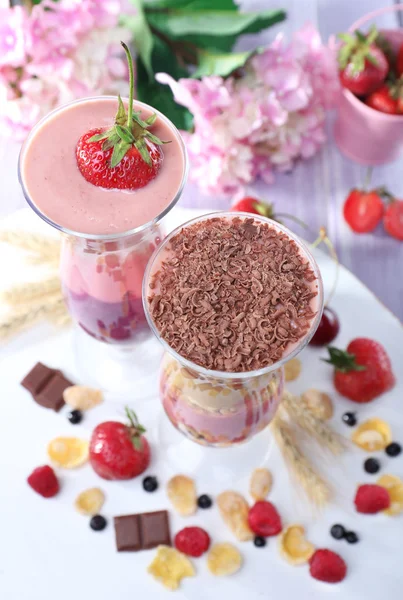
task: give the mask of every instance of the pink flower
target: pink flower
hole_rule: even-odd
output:
[[[130,41],[130,32],[117,26],[122,0],[61,0],[57,2],[45,0],[35,6],[29,17],[20,6],[0,11],[0,98],[1,104],[0,125],[17,139],[22,139],[37,120],[59,105],[87,95],[109,93],[127,93],[127,70],[119,41]]]
[[[19,67],[23,65],[25,60],[25,37],[27,22],[25,10],[19,6],[12,8],[0,8],[0,66]]]
[[[270,184],[273,180],[275,170],[289,171],[296,160],[309,158],[316,153],[325,140],[324,124],[325,108],[335,100],[339,87],[337,68],[333,54],[322,44],[318,32],[311,26],[307,26],[295,34],[290,44],[286,45],[283,36],[279,35],[269,47],[256,55],[246,64],[242,78],[205,77],[200,80],[190,79],[175,80],[165,73],[157,74],[157,80],[170,85],[176,101],[189,109],[194,115],[194,133],[185,136],[191,163],[190,178],[198,183],[201,189],[208,194],[234,194],[259,177]]]

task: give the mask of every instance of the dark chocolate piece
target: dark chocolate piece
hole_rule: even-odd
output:
[[[38,362],[24,378],[20,384],[26,389],[34,396],[42,391],[45,386],[54,375],[56,370],[50,368],[39,362]]]
[[[169,522],[167,511],[164,510],[158,511],[147,513],[140,515],[140,527],[143,549],[150,549],[158,546],[159,545],[171,545]]]
[[[129,515],[117,517],[114,518],[114,522],[116,542],[117,551],[137,551],[142,549],[141,535],[140,530],[140,522],[139,515],[135,514],[133,515]]]
[[[63,407],[65,403],[63,397],[63,393],[65,389],[73,385],[71,381],[65,378],[63,374],[56,371],[39,394],[34,395],[34,399],[37,403],[46,408],[52,409],[57,412]]]
[[[118,551],[136,551],[144,549],[151,549],[161,545],[171,545],[170,529],[168,515],[166,510],[152,512],[121,516],[114,518],[116,545]]]

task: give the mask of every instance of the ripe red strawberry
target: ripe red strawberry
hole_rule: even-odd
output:
[[[113,127],[108,129],[98,128],[88,131],[81,136],[76,147],[76,155],[77,165],[84,178],[93,185],[107,189],[119,189],[134,190],[145,186],[157,175],[163,160],[163,153],[159,147],[163,142],[149,130],[157,118],[156,113],[143,122],[139,112],[133,112],[133,84],[134,78],[133,63],[128,47],[122,42],[128,59],[130,78],[130,93],[127,113],[119,95],[118,100],[118,109]]]
[[[104,130],[98,128],[90,130],[80,137],[76,147],[76,155],[78,168],[86,180],[96,186],[107,189],[121,189],[134,190],[145,186],[157,175],[163,160],[163,154],[159,147],[151,142],[145,142],[152,165],[147,164],[140,152],[134,145],[129,146],[118,164],[112,168],[112,156],[114,151],[113,146],[104,151],[105,145]],[[94,137],[98,137],[98,141],[93,141]],[[103,136],[100,140],[98,136]]]
[[[399,48],[396,60],[396,71],[398,76],[399,76],[403,75],[403,44],[401,44]]]
[[[365,104],[378,111],[389,114],[398,114],[398,102],[397,98],[395,98],[391,88],[385,84],[378,89],[371,93],[365,100]]]
[[[357,511],[364,514],[374,514],[386,509],[389,508],[391,501],[388,490],[376,484],[366,484],[358,487],[354,501]]]
[[[199,527],[185,527],[176,534],[174,541],[175,546],[177,550],[189,556],[195,557],[199,557],[208,550],[210,543],[210,538],[207,532],[203,529]]]
[[[357,189],[352,189],[345,202],[343,210],[344,218],[354,232],[361,233],[366,233],[374,230],[382,218],[384,211],[384,206],[381,198],[377,190],[373,190],[369,192]]]
[[[257,501],[249,511],[248,516],[248,522],[251,529],[256,535],[265,537],[277,535],[282,531],[282,524],[280,516],[277,511],[277,510],[273,504],[267,501]]]
[[[271,204],[267,204],[253,197],[248,197],[243,198],[235,203],[231,208],[231,210],[239,212],[247,212],[264,216],[269,218],[273,218],[273,207]]]
[[[311,557],[309,561],[310,569],[310,573],[312,577],[320,581],[331,583],[337,583],[342,581],[346,577],[347,569],[346,563],[344,561],[339,555],[327,549],[317,549]]]
[[[46,465],[37,468],[31,473],[27,479],[27,481],[31,488],[43,497],[48,498],[55,496],[59,491],[59,482],[53,470],[50,466]]]
[[[387,233],[398,240],[403,241],[403,200],[394,200],[389,203],[387,207],[384,215],[383,220],[384,227]]]
[[[392,388],[396,382],[392,371],[389,357],[381,344],[368,338],[356,338],[349,343],[345,352],[334,347],[328,347],[330,358],[324,361],[335,366],[334,377],[334,385],[339,393],[357,403],[366,403]]]
[[[338,54],[338,60],[340,69],[339,74],[342,85],[358,96],[364,96],[371,93],[381,86],[385,79],[388,73],[389,67],[388,61],[383,51],[374,44],[378,36],[378,31],[373,27],[368,34],[364,36],[359,30],[355,31],[354,35],[348,34],[339,34],[343,42]]]
[[[94,470],[100,477],[110,480],[124,480],[133,478],[144,472],[150,463],[150,447],[144,435],[145,429],[139,424],[136,414],[131,409],[125,408],[129,421],[128,425],[115,421],[108,421],[100,424],[94,430],[90,441],[89,456],[90,463]]]

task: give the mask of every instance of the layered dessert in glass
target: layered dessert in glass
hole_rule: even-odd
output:
[[[282,365],[300,352],[314,334],[322,313],[323,293],[321,276],[315,261],[305,244],[283,226],[266,218],[240,213],[216,213],[190,221],[170,234],[154,253],[146,271],[143,295],[146,314],[151,327],[165,349],[160,378],[160,397],[166,413],[173,425],[193,441],[214,447],[229,446],[248,440],[266,427],[273,418],[281,399],[284,382]]]
[[[80,368],[84,368],[86,381],[114,390],[126,383],[136,387],[152,373],[153,365],[145,368],[156,354],[146,342],[154,343],[146,321],[141,298],[142,281],[147,262],[164,235],[159,222],[179,199],[186,179],[187,167],[185,148],[179,132],[165,116],[148,105],[133,100],[133,64],[127,47],[123,44],[128,58],[130,75],[130,98],[126,99],[105,96],[82,99],[58,108],[43,119],[33,128],[22,148],[19,161],[19,178],[27,202],[42,219],[62,233],[61,270],[62,286],[67,305],[74,322],[86,333],[77,345],[76,356]],[[113,350],[100,349],[107,346]]]

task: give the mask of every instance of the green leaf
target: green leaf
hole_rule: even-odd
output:
[[[143,160],[150,166],[152,165],[151,158],[149,154],[148,148],[145,142],[144,138],[141,138],[136,141],[134,145],[138,149]]]
[[[166,144],[171,142],[171,140],[164,141],[159,138],[150,132],[148,130],[147,133],[146,132],[145,137],[157,145],[161,145]]]
[[[127,116],[125,108],[122,100],[120,95],[119,93],[118,100],[118,110],[115,117],[115,123],[121,125],[125,125],[127,120]]]
[[[185,7],[192,10],[212,9],[221,10],[238,10],[238,7],[233,0],[144,0],[144,6],[147,11],[155,8],[159,9],[164,8],[171,8],[176,9]]]
[[[119,141],[119,136],[114,132],[107,138],[102,147],[103,151],[105,152],[115,146]]]
[[[92,136],[89,140],[88,138],[87,143],[96,142],[96,141],[100,141],[109,137],[110,133],[110,130],[108,130],[102,133]]]
[[[146,69],[148,75],[150,79],[153,77],[153,72],[151,64],[151,59],[153,47],[153,37],[151,31],[144,13],[141,0],[131,0],[131,3],[136,7],[136,14],[132,15],[121,15],[120,22],[123,26],[127,27],[133,34],[133,42],[138,54],[141,58]]]
[[[122,140],[116,144],[113,149],[110,166],[112,168],[116,167],[121,161],[131,146],[131,144],[123,141]]]
[[[127,127],[123,127],[119,125],[115,125],[115,130],[121,140],[130,144],[134,142],[135,140],[134,136],[132,134]]]
[[[193,125],[193,116],[187,108],[176,103],[169,86],[164,85],[157,82],[148,80],[146,71],[141,60],[137,60],[137,98],[149,104],[162,112],[175,124],[178,129],[187,130],[191,130]],[[186,70],[178,64],[175,56],[169,47],[161,40],[155,36],[152,60],[152,64],[154,72],[167,72],[176,79],[189,76]]]
[[[337,347],[328,346],[329,358],[327,359],[321,359],[322,361],[330,364],[334,366],[336,370],[343,373],[347,373],[351,371],[364,371],[367,367],[363,365],[358,364],[355,359],[355,355],[346,351],[335,348]]]
[[[157,114],[155,113],[148,118],[146,120],[147,125],[150,126],[154,124],[157,118]]]
[[[168,13],[158,12],[148,14],[148,19],[151,25],[173,39],[188,39],[188,36],[194,34],[210,36],[235,36],[246,33],[256,33],[268,27],[285,19],[285,11],[269,11],[244,13],[225,10],[205,10],[193,11],[189,9],[176,9]]]
[[[191,75],[194,77],[199,77],[213,75],[219,75],[223,77],[227,76],[235,70],[243,66],[248,59],[255,52],[253,51],[235,53],[217,54],[204,51],[199,53],[199,64],[197,70]]]

